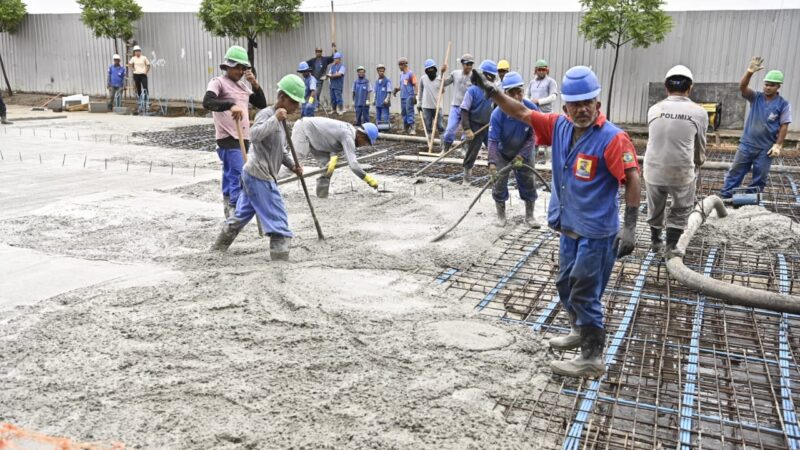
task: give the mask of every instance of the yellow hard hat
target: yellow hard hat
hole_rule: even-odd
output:
[[[498,62],[497,67],[498,70],[506,70],[506,71],[510,70],[510,64],[507,60],[503,59]]]

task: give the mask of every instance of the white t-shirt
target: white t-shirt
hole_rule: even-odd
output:
[[[146,74],[147,70],[150,65],[150,63],[147,57],[143,55],[138,57],[134,56],[130,59],[129,64],[133,66],[133,74]]]

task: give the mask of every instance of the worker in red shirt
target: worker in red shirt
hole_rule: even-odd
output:
[[[634,146],[626,133],[607,120],[600,110],[599,96],[601,89],[598,79],[590,68],[577,65],[565,73],[562,86],[565,115],[540,113],[532,110],[502,92],[478,70],[473,70],[472,83],[481,87],[503,112],[525,123],[530,123],[540,144],[552,146],[552,190],[548,213],[548,225],[561,233],[559,255],[559,273],[556,283],[561,303],[570,317],[571,329],[570,335],[549,340],[551,347],[558,349],[580,348],[580,354],[572,360],[550,362],[552,372],[567,376],[585,377],[602,376],[605,372],[605,364],[602,357],[605,340],[605,328],[601,298],[610,276],[615,259],[629,255],[635,247],[635,232],[641,195],[639,173]],[[620,184],[625,184],[625,211],[624,226],[619,230],[619,206],[618,193]]]

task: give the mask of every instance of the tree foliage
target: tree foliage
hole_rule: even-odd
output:
[[[17,31],[26,13],[26,5],[20,0],[0,0],[0,32],[6,32],[13,33]]]
[[[582,20],[579,26],[579,32],[597,48],[613,47],[615,51],[615,56],[609,88],[609,93],[607,105],[607,114],[610,118],[611,96],[620,48],[630,43],[635,48],[646,48],[655,43],[661,42],[671,30],[673,26],[672,18],[661,9],[664,4],[664,0],[581,0],[581,4],[584,10]]]
[[[82,9],[81,20],[86,26],[92,29],[96,37],[103,37],[115,39],[119,38],[126,42],[132,40],[134,29],[134,23],[142,17],[142,10],[135,0],[76,0]]]

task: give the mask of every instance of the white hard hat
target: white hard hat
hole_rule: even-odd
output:
[[[682,76],[687,78],[693,82],[693,77],[692,73],[689,68],[683,65],[676,65],[669,70],[665,76],[665,80],[673,76]]]
[[[121,59],[120,55],[116,54],[114,54],[112,58],[112,60],[121,60]]]
[[[141,51],[141,47],[139,45],[135,45],[133,48],[133,51]]]

